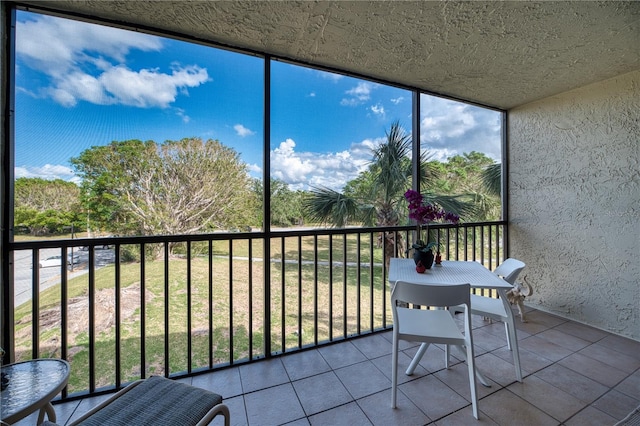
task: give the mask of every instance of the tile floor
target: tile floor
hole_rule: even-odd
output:
[[[516,381],[511,352],[507,349],[503,324],[487,322],[474,316],[474,335],[477,365],[492,382],[489,388],[478,385],[480,420],[476,421],[472,416],[466,366],[459,362],[444,370],[442,348],[431,346],[413,375],[409,377],[403,373],[418,345],[404,344],[400,356],[398,409],[390,409],[391,331],[386,331],[327,346],[274,358],[181,380],[222,394],[230,409],[233,425],[428,425],[462,425],[479,423],[489,425],[613,425],[640,405],[640,342],[627,339],[535,310],[529,309],[527,323],[518,323],[518,337],[524,377],[522,384]],[[109,396],[101,396],[55,405],[59,424],[66,424]],[[19,426],[36,424],[34,415],[19,422]],[[211,424],[223,425],[219,417]]]

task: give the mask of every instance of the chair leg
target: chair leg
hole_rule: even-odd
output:
[[[468,344],[466,350],[468,370],[469,379],[470,383],[470,391],[471,395],[472,407],[473,414],[476,420],[479,419],[478,408],[477,390],[476,377],[476,372],[475,361],[474,357],[473,350]]]
[[[516,328],[512,309],[507,299],[505,291],[502,289],[498,291],[499,296],[503,303],[506,313],[506,317],[504,320],[507,333],[507,339],[508,345],[513,354],[514,364],[516,372],[516,377],[518,382],[522,382],[522,373],[520,361]]]
[[[398,338],[394,334],[393,338],[392,349],[392,386],[391,390],[392,396],[391,407],[396,409],[397,403],[397,386],[398,364]]]
[[[522,383],[522,373],[520,360],[519,353],[519,348],[517,338],[516,328],[512,317],[505,322],[505,326],[507,327],[508,337],[507,341],[510,342],[510,347],[512,350],[517,381]]]

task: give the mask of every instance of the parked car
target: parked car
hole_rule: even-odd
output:
[[[61,266],[62,262],[62,257],[60,256],[52,256],[42,260],[40,260],[39,265],[40,268]]]
[[[43,260],[40,260],[39,265],[40,268],[51,267],[57,267],[61,266],[62,262],[62,256],[56,255],[58,256],[51,256]],[[73,255],[73,258],[69,253],[67,260],[67,264],[69,267],[72,263],[77,264],[80,262],[80,256],[76,254]]]

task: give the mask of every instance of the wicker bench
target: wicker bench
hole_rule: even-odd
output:
[[[162,425],[201,426],[208,425],[216,415],[223,414],[225,426],[230,426],[230,414],[227,406],[222,403],[222,396],[212,392],[162,377],[152,376],[152,377],[134,382],[115,394],[110,398],[70,424],[70,426],[98,426]],[[46,421],[43,425],[56,425]]]

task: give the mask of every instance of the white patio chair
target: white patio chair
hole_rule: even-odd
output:
[[[475,377],[475,363],[471,327],[470,304],[470,284],[462,284],[426,285],[397,281],[391,290],[391,300],[393,316],[392,369],[392,408],[396,408],[397,400],[398,348],[399,340],[403,340],[427,344],[436,343],[447,345],[457,345],[465,348],[468,368],[473,414],[478,419],[477,387]],[[404,302],[434,308],[440,308],[459,305],[464,306],[465,320],[464,335],[460,330],[452,315],[448,310],[438,309],[412,309],[399,304]]]
[[[509,305],[508,302],[496,298],[477,295],[471,295],[471,314],[478,315],[497,321],[502,321],[505,325],[505,329],[508,349],[512,351],[517,380],[522,383],[522,376],[515,324],[513,320],[513,315],[508,315],[506,310]],[[494,270],[494,273],[513,285],[521,272],[526,267],[525,263],[514,258],[508,258]],[[462,312],[462,309],[452,309],[456,312]]]
[[[498,267],[493,273],[501,277],[512,285],[514,285],[516,280],[521,272],[526,267],[525,263],[521,261],[514,258],[508,258],[502,263]],[[509,333],[509,325],[507,321],[504,321],[505,325],[505,329],[507,338],[507,342],[509,350],[512,350],[512,345]],[[474,309],[472,301],[472,315]],[[480,295],[475,297],[481,297]],[[513,318],[513,315],[510,317]]]

